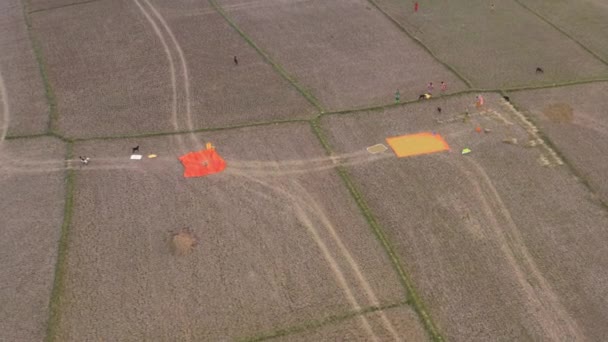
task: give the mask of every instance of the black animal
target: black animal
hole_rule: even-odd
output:
[[[91,158],[80,156],[79,155],[79,159],[80,159],[82,164],[85,165],[87,165],[90,159]]]
[[[510,97],[508,96],[503,96],[504,100],[507,100],[505,101],[510,102]]]
[[[132,154],[137,153],[135,152],[139,152],[139,145],[136,145],[138,146],[132,148]]]
[[[544,71],[541,67],[537,67],[536,69],[536,73],[539,74],[543,74],[544,72]]]
[[[418,101],[419,100],[430,99],[432,95],[430,93],[427,93],[423,94],[419,95]]]
[[[443,112],[442,111],[441,107],[437,107],[437,112],[439,113]]]

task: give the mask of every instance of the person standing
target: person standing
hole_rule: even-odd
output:
[[[417,12],[419,8],[419,3],[417,2],[415,2],[414,7],[414,11]]]
[[[238,65],[238,60],[237,56],[234,56],[233,60],[235,65]]]
[[[441,92],[444,93],[446,90],[447,92],[447,82],[446,84],[443,80],[440,85]]]
[[[427,87],[428,93],[432,93],[432,92],[434,88],[432,81],[431,83],[430,81]]]

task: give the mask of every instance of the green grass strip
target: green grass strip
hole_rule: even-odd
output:
[[[57,106],[56,98],[48,77],[46,65],[44,61],[42,50],[38,41],[33,32],[32,23],[28,13],[29,4],[27,0],[23,0],[22,5],[23,14],[25,21],[29,39],[32,45],[32,48],[37,62],[40,75],[42,79],[45,91],[45,95],[49,108],[49,117],[47,131],[50,132],[56,132],[57,121],[59,116]]]
[[[357,189],[346,169],[342,166],[338,166],[337,169],[340,176],[350,192],[376,236],[382,245],[398,275],[407,293],[407,299],[419,316],[424,326],[432,340],[438,342],[444,340],[426,309],[424,304],[413,284],[411,278],[405,270],[391,243],[365,201],[362,195]],[[319,119],[311,120],[312,129],[329,157],[333,154],[332,150],[320,126]]]
[[[519,0],[515,0],[515,2],[528,11],[555,29],[574,42],[582,48],[604,64],[608,65],[608,61],[573,37],[565,31],[549,20],[523,3]]]
[[[24,139],[37,138],[41,137],[54,136],[54,135],[47,133],[38,133],[36,134],[16,135],[5,136],[5,140],[11,140]]]
[[[445,62],[438,57],[419,39],[413,35],[397,20],[385,11],[373,0],[367,0],[371,4],[381,12],[403,32],[411,39],[414,41],[426,51],[438,62],[444,66],[448,69],[453,73],[470,88],[473,88],[472,82],[465,77],[453,67],[449,63]]]
[[[101,0],[87,0],[85,1],[69,3],[53,7],[43,8],[34,10],[27,12],[30,14],[48,11],[69,7],[86,4],[99,1],[103,1]]]
[[[214,8],[242,38],[262,56],[281,76],[295,87],[300,93],[303,96],[318,110],[323,114],[324,110],[322,106],[312,93],[300,86],[293,76],[289,75],[285,69],[271,58],[268,53],[267,53],[255,44],[251,38],[240,29],[236,23],[235,23],[215,0],[208,0],[209,2]]]
[[[306,332],[345,321],[362,315],[394,308],[403,306],[408,304],[405,301],[382,306],[373,306],[360,310],[337,315],[332,315],[322,319],[309,321],[301,324],[264,333],[251,337],[237,339],[237,341],[244,342],[258,342],[291,335]]]
[[[98,140],[114,140],[123,139],[144,138],[166,136],[170,136],[186,134],[209,132],[222,131],[228,130],[262,126],[266,126],[282,124],[297,123],[306,123],[310,122],[310,119],[290,119],[288,120],[281,120],[258,122],[227,126],[220,127],[204,128],[192,130],[161,132],[153,132],[129,135],[111,136],[106,136],[83,138],[62,138],[72,142],[78,142]]]
[[[68,142],[67,146],[65,166],[66,167],[65,184],[65,198],[63,220],[58,246],[57,258],[55,266],[53,286],[49,303],[49,314],[47,322],[47,329],[45,341],[49,342],[58,340],[58,332],[61,315],[62,297],[65,286],[65,277],[69,244],[69,233],[73,211],[73,195],[75,176],[75,172],[70,169],[68,162],[72,157],[72,144]]]

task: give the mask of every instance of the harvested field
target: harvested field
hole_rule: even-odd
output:
[[[598,53],[604,60],[608,60],[608,40],[605,38],[608,31],[608,3],[603,0],[583,0],[579,1],[557,0],[552,1],[530,0],[518,0],[523,4],[538,13],[596,53]]]
[[[522,91],[513,93],[512,99],[537,123],[540,130],[545,134],[576,170],[582,178],[586,180],[591,188],[598,193],[604,202],[608,204],[608,164],[605,159],[608,154],[608,124],[606,118],[608,83],[589,84],[539,90]]]
[[[0,49],[1,53],[0,58],[0,140],[7,135],[21,135],[38,134],[46,132],[49,118],[49,112],[43,83],[27,30],[20,1],[16,0],[8,0],[0,3]]]
[[[287,124],[217,132],[196,136],[202,142],[211,141],[228,164],[226,171],[205,178],[184,179],[177,157],[186,152],[168,137],[133,140],[93,141],[76,144],[74,154],[92,156],[91,163],[76,174],[74,213],[63,298],[65,303],[59,330],[58,340],[174,339],[220,340],[246,336],[378,306],[403,302],[406,295],[388,259],[343,183],[333,169],[334,161],[326,156],[308,124]],[[383,315],[369,320],[364,316],[354,318],[369,337],[389,333],[393,336],[411,328],[415,336],[423,329],[410,314],[403,316]],[[189,253],[177,256],[172,253],[171,242],[175,231],[185,228],[198,240]],[[143,154],[154,153],[158,158],[132,161],[127,158],[131,146],[138,144]],[[375,162],[366,153],[342,157],[352,163]]]
[[[13,140],[0,142],[0,276],[2,282],[0,289],[0,341],[42,341],[45,336],[49,302],[53,283],[58,241],[63,220],[64,200],[64,182],[63,161],[66,147],[60,141],[50,138],[37,138],[25,140]]]
[[[515,113],[496,96],[486,95],[485,113],[471,112],[469,121],[463,122],[460,116],[463,98],[446,101],[441,115],[433,114],[434,106],[432,102],[346,116],[337,115],[324,118],[321,124],[337,154],[354,153],[391,136],[433,130],[444,137],[453,150],[449,152],[406,158],[386,158],[375,163],[347,166],[351,176],[405,263],[431,315],[447,339],[457,341],[486,340],[601,340],[606,333],[604,322],[608,319],[608,306],[603,294],[608,283],[607,213],[587,189],[541,145],[525,147],[530,135]],[[520,142],[514,145],[501,142],[509,136]],[[490,128],[490,133],[476,133],[474,127]],[[461,155],[460,150],[467,147],[473,150],[471,154]],[[399,203],[398,207],[386,203]]]
[[[360,342],[369,341],[369,337],[363,329],[357,317],[352,317],[345,320],[325,325],[311,331],[300,332],[296,331],[286,333],[285,335],[271,340],[282,341],[300,342],[311,341],[343,341]],[[383,310],[383,313],[387,315],[392,321],[399,322],[397,327],[399,335],[408,341],[423,341],[428,340],[425,331],[420,328],[420,325],[412,324],[418,321],[415,312],[408,308],[403,306]],[[380,326],[382,318],[377,311],[365,314],[365,317],[372,322],[374,326]],[[389,331],[384,331],[378,334],[379,341],[389,341],[393,339]],[[246,341],[262,341],[266,340],[265,335],[260,335],[242,339]]]
[[[189,100],[192,120],[183,124],[194,128],[227,126],[264,121],[312,118],[317,111],[296,89],[284,79],[252,48],[239,35],[207,2],[185,3],[180,7],[175,7],[174,2],[160,1],[152,1],[153,6],[163,18],[175,37],[175,41],[171,51],[177,64],[181,63],[176,47],[182,50],[188,77],[190,92]],[[237,57],[238,65],[233,62],[234,55]],[[179,73],[185,71],[183,67],[179,69]]]
[[[392,17],[433,51],[440,59],[454,67],[472,81],[473,86],[487,88],[503,88],[556,83],[579,79],[590,79],[608,76],[608,67],[567,37],[512,0],[497,1],[493,11],[490,2],[481,0],[462,0],[421,3],[419,11],[414,14],[412,2],[397,0],[373,0]],[[534,71],[540,65],[544,70],[544,74],[538,76]],[[601,35],[599,30],[594,32],[599,40]]]
[[[31,14],[35,34],[42,46],[43,54],[48,66],[50,82],[54,89],[60,116],[57,125],[62,134],[72,137],[131,134],[155,131],[169,131],[176,128],[171,108],[172,96],[168,64],[155,35],[144,17],[133,2],[111,0],[100,1]]]
[[[247,2],[226,0],[219,1],[228,15],[248,36],[291,74],[299,83],[316,97],[327,110],[335,110],[369,106],[393,102],[395,91],[399,89],[402,101],[415,99],[425,91],[429,82],[434,82],[437,87],[442,80],[449,84],[448,93],[465,89],[466,85],[400,30],[368,2],[359,0],[319,1],[253,1]]]
[[[315,110],[295,89],[284,80],[233,31],[220,15],[213,11],[194,16],[190,15],[186,5],[183,11],[173,9],[164,17],[162,9],[158,9],[146,0],[127,2],[110,0],[90,3],[32,14],[36,33],[43,44],[45,57],[49,65],[51,81],[54,87],[61,116],[59,122],[60,132],[71,137],[83,137],[183,130],[233,125],[262,121],[310,117]],[[239,55],[242,64],[237,67],[233,64],[233,55]]]

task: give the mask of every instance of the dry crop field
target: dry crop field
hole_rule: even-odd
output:
[[[599,0],[532,0],[419,2],[418,12],[411,0],[20,0],[6,0],[0,8],[0,341],[491,341],[495,340],[600,341],[608,337],[608,253],[607,116],[608,66],[605,37],[608,8]],[[180,155],[207,148],[209,142],[228,164],[222,172],[198,178],[184,178]],[[449,150],[399,158],[386,138],[420,133],[443,138]],[[416,101],[431,81],[435,84],[430,100]],[[379,143],[388,148],[373,154],[367,148]],[[135,145],[144,158],[129,159]],[[79,156],[90,157],[89,164],[80,163]]]

